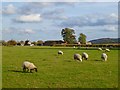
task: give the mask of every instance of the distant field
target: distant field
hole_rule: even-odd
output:
[[[58,48],[51,47],[53,48],[45,47],[3,47],[2,50],[2,87],[5,88],[117,88],[118,86],[118,50],[112,50],[106,54],[108,54],[108,61],[106,62],[101,61],[101,53],[103,52],[96,50],[84,50],[69,48],[62,48],[56,47]],[[33,62],[38,68],[38,72],[32,73],[23,73],[22,71],[22,67],[21,67],[24,60],[27,60]],[[81,62],[77,62],[73,60],[73,54],[75,53],[79,53],[81,54],[83,52],[87,52],[89,55],[89,59],[86,61]],[[64,53],[64,55],[57,55],[57,50],[62,50]]]

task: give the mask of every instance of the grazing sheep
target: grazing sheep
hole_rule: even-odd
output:
[[[83,59],[87,60],[88,58],[88,54],[84,52],[82,54],[82,59]]]
[[[74,60],[78,60],[82,62],[82,59],[80,54],[74,54]]]
[[[106,52],[110,52],[110,51],[107,47],[105,50]]]
[[[63,53],[60,49],[58,52],[58,56],[59,54],[63,55]]]
[[[105,61],[107,61],[107,57],[108,57],[106,53],[102,53],[101,58]]]
[[[37,68],[33,63],[26,61],[24,61],[22,66],[23,68],[23,72],[27,71],[28,73],[29,69],[31,73],[33,69],[34,70],[37,72]]]
[[[98,48],[99,51],[102,51],[102,48]]]

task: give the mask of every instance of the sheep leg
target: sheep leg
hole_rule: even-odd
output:
[[[75,61],[80,62],[80,60],[78,59]]]
[[[26,67],[24,65],[23,70],[24,73],[26,71]]]
[[[37,73],[37,68],[35,68],[34,69]]]
[[[101,58],[104,62],[104,57],[102,57]]]
[[[26,69],[27,73],[29,70],[27,67]]]
[[[32,70],[34,69],[30,69],[31,74],[32,72]]]
[[[83,59],[84,59],[83,55],[82,58]]]

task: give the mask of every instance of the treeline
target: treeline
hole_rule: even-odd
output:
[[[0,43],[0,45],[5,46],[31,46],[36,45],[34,46],[39,46],[43,45],[44,42],[41,40],[30,42],[29,40],[23,41],[18,41],[12,40],[4,41],[6,40],[1,40]]]
[[[53,40],[41,41],[43,40],[33,41],[31,42],[30,40],[22,41],[8,40],[10,41],[1,40],[0,43],[0,45],[5,46],[52,46],[56,44],[66,44],[64,41],[60,40]]]
[[[103,47],[101,48],[105,47],[109,48],[120,47],[120,44],[116,43],[117,44],[68,44],[65,42],[61,40],[51,41],[53,40],[49,41],[44,41],[40,40],[31,42],[29,40],[23,41],[19,41],[11,40],[7,41],[1,40],[0,43],[1,46],[52,46],[59,47],[57,46],[62,47],[79,47],[77,48],[82,47],[87,47],[85,48],[94,47]]]

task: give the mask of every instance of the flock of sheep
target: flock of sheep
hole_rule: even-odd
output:
[[[28,61],[24,61],[22,66],[23,70],[23,72],[28,72],[31,71],[29,72],[36,71],[37,73],[37,67],[32,63]],[[77,60],[82,62],[83,59],[88,60],[88,56],[89,57],[87,53],[85,52],[83,52],[82,55],[78,54],[79,53],[74,54],[74,60]],[[105,53],[106,52],[110,52],[110,50],[109,49],[105,49],[105,50],[104,54],[103,52],[101,55],[101,58],[103,61],[107,61],[108,56],[107,55],[106,53]],[[58,53],[58,55],[63,55],[63,51],[59,50]],[[98,48],[99,51],[103,51],[102,48]]]

